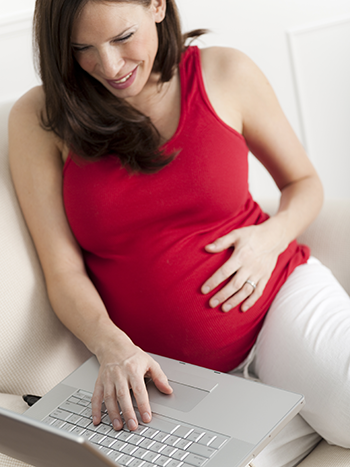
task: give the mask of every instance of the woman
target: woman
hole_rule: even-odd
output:
[[[274,94],[264,76],[244,54],[232,49],[184,47],[174,0],[89,1],[77,0],[36,0],[35,31],[43,86],[32,89],[15,104],[10,117],[10,164],[18,196],[41,261],[52,306],[62,322],[96,355],[101,365],[92,400],[94,424],[100,423],[100,406],[104,399],[115,430],[122,428],[118,402],[129,430],[137,429],[137,421],[129,395],[132,387],[143,422],[152,418],[143,376],[151,376],[159,389],[168,395],[172,390],[164,373],[145,350],[228,372],[253,359],[252,349],[269,308],[273,309],[298,271],[327,275],[321,265],[308,262],[309,250],[293,241],[317,216],[323,201],[320,180],[282,112]],[[278,214],[269,218],[250,197],[247,180],[247,159],[248,147],[269,171],[282,193]],[[293,457],[292,466],[313,447],[320,437],[305,425],[298,431],[312,440]],[[257,346],[254,366],[259,378],[265,362]],[[259,336],[263,349],[266,331]],[[271,462],[269,456],[256,465]],[[283,459],[273,465],[287,465]],[[202,34],[197,30],[186,37]],[[280,308],[274,322],[283,314]]]

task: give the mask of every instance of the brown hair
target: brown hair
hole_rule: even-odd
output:
[[[62,139],[72,152],[88,160],[96,160],[106,155],[114,154],[132,171],[154,172],[165,166],[173,159],[175,155],[164,155],[160,149],[160,135],[150,119],[123,100],[115,97],[99,82],[82,69],[74,58],[70,41],[74,21],[77,15],[89,0],[37,0],[34,15],[34,40],[36,56],[36,65],[41,77],[46,98],[45,112],[41,115],[42,126],[47,130],[52,131]],[[165,20],[157,24],[159,46],[153,67],[154,72],[160,73],[160,82],[164,83],[170,80],[180,62],[181,55],[185,48],[185,40],[203,35],[204,30],[198,30],[182,35],[178,11],[174,0],[167,0]],[[151,0],[107,0],[139,3],[146,7],[150,5]]]

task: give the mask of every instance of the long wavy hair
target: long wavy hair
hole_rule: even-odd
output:
[[[155,173],[173,160],[174,154],[165,154],[160,150],[161,136],[149,118],[122,99],[117,98],[100,83],[81,68],[74,57],[70,39],[75,18],[89,0],[37,0],[35,6],[33,35],[36,66],[42,80],[46,100],[44,110],[41,115],[41,124],[46,130],[54,132],[67,146],[75,154],[87,160],[94,161],[108,155],[115,155],[131,172]],[[160,75],[160,83],[165,83],[171,80],[179,64],[187,39],[199,37],[205,30],[195,30],[182,35],[179,16],[175,0],[166,0],[166,15],[164,20],[157,24],[157,29],[159,45],[152,70]],[[111,2],[137,3],[149,8],[152,0],[107,0]]]

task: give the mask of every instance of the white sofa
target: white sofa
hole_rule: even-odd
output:
[[[21,398],[23,394],[43,395],[90,356],[89,352],[58,320],[51,309],[46,292],[44,279],[38,259],[19,207],[10,176],[7,153],[7,121],[12,102],[0,104],[0,299],[0,406],[19,412],[24,412],[27,407]],[[350,200],[327,200],[320,216],[300,239],[311,246],[313,254],[331,268],[345,289],[350,293]],[[304,467],[337,467],[350,466],[350,450],[334,447],[322,442],[300,465]],[[0,453],[0,467],[17,467],[26,465],[14,459],[8,458]],[[274,209],[273,203],[262,203],[269,212]]]

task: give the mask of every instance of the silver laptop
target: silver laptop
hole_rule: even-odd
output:
[[[140,423],[136,431],[130,432],[125,428],[120,431],[113,430],[107,412],[102,408],[103,413],[101,425],[92,425],[90,401],[99,367],[96,357],[91,358],[21,415],[0,408],[0,451],[8,455],[38,467],[200,467],[245,467],[300,410],[304,402],[303,396],[244,379],[158,356],[152,355],[159,363],[167,376],[174,391],[170,396],[159,392],[151,381],[147,382],[153,417],[149,424]]]

